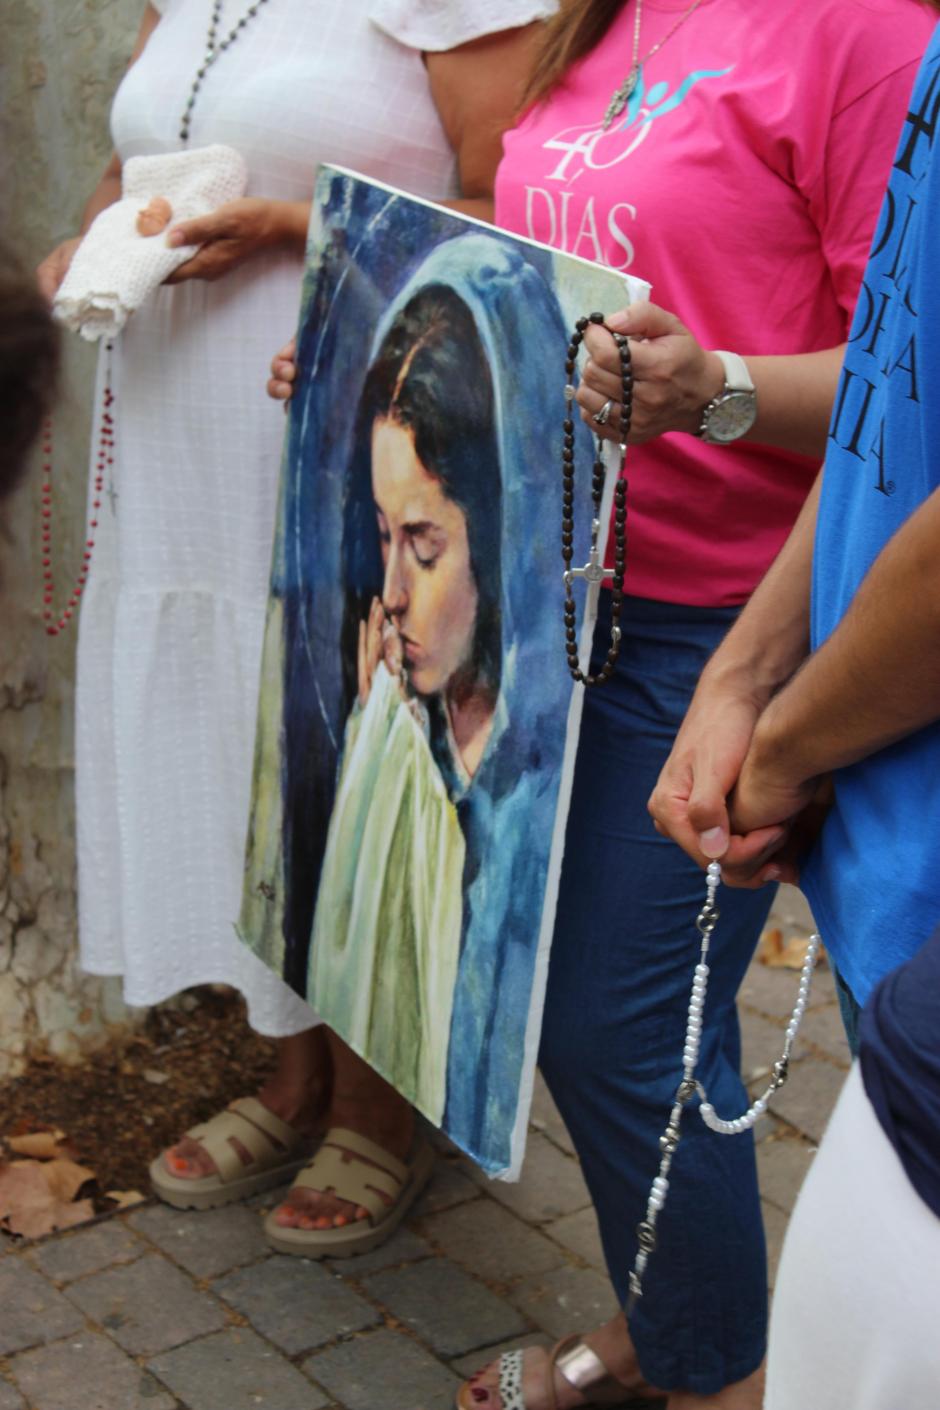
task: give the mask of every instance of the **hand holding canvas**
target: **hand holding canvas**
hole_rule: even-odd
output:
[[[285,403],[285,409],[293,394],[296,375],[296,338],[291,338],[289,342],[274,355],[270,365],[271,375],[266,385],[267,394],[270,398]]]

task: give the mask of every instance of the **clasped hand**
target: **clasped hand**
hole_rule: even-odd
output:
[[[760,703],[743,691],[728,690],[703,679],[647,806],[658,832],[675,840],[700,867],[715,859],[721,862],[723,879],[732,886],[754,888],[771,881],[798,882],[800,861],[818,833],[831,802],[830,780],[795,778],[773,748],[773,705],[762,713]]]

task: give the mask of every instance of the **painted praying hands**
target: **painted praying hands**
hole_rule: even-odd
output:
[[[367,618],[359,623],[357,668],[358,672],[358,696],[360,705],[364,707],[368,701],[375,672],[380,662],[384,663],[390,675],[403,681],[403,650],[400,636],[393,622],[388,619],[382,604],[378,598],[374,598]]]
[[[402,699],[416,719],[423,724],[423,717],[420,705],[409,687],[402,637],[394,621],[388,617],[380,599],[374,598],[367,618],[360,622],[357,661],[359,706],[364,709],[369,699],[376,670],[381,661],[389,674],[397,683]]]

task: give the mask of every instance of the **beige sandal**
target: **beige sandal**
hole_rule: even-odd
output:
[[[434,1165],[433,1151],[425,1141],[419,1140],[408,1163],[402,1162],[364,1136],[344,1128],[330,1128],[316,1153],[292,1187],[330,1194],[368,1210],[368,1216],[349,1225],[325,1229],[303,1229],[279,1226],[272,1211],[265,1220],[264,1229],[268,1243],[279,1252],[313,1259],[349,1257],[378,1247],[392,1234],[429,1179]]]
[[[286,1123],[254,1096],[233,1101],[226,1110],[187,1131],[186,1136],[198,1142],[215,1163],[216,1173],[192,1178],[176,1177],[168,1170],[162,1153],[152,1161],[149,1173],[153,1189],[160,1199],[176,1208],[204,1210],[236,1202],[290,1180],[308,1159],[313,1140]],[[237,1141],[250,1158],[246,1163],[232,1141]]]
[[[573,1388],[590,1397],[584,1404],[588,1406],[620,1406],[628,1410],[654,1410],[665,1405],[666,1398],[645,1385],[629,1389],[616,1379],[589,1345],[577,1334],[559,1341],[549,1355],[546,1370],[546,1396],[550,1410],[558,1410],[554,1373],[556,1368]],[[527,1410],[523,1392],[523,1350],[514,1350],[501,1355],[498,1361],[500,1410]],[[456,1401],[457,1410],[487,1410],[487,1402],[475,1400],[472,1393],[475,1376],[459,1388]]]

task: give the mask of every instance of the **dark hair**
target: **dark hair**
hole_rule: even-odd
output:
[[[42,419],[52,403],[57,385],[60,353],[58,331],[47,306],[31,277],[27,276],[6,248],[0,247],[0,429],[2,448],[0,455],[0,498],[13,488],[20,476],[26,455],[36,436]]]
[[[626,0],[563,0],[559,10],[545,25],[540,37],[522,102],[522,111],[547,96],[557,85],[571,66],[594,49],[604,37],[619,12],[624,6]]]
[[[411,432],[419,462],[465,514],[471,567],[478,594],[473,655],[477,681],[498,689],[501,666],[501,579],[499,559],[501,520],[501,479],[492,378],[481,339],[469,307],[448,285],[429,285],[413,296],[394,318],[369,369],[360,402],[345,516],[344,571],[349,593],[344,631],[344,663],[356,662],[352,638],[373,597],[382,594],[375,567],[381,558],[371,486],[371,437],[375,420],[391,419]]]

